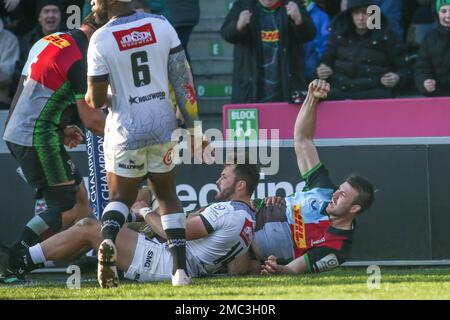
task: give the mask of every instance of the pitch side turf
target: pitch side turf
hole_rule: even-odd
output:
[[[81,279],[81,289],[69,290],[66,286],[66,274],[50,275],[33,275],[29,283],[22,285],[0,285],[0,299],[140,299],[170,299],[187,300],[191,299],[222,300],[245,299],[255,300],[260,299],[281,300],[306,299],[450,299],[450,268],[381,268],[381,281],[379,289],[368,289],[368,275],[365,269],[357,269],[342,269],[319,275],[294,276],[258,277],[240,277],[236,278],[222,277],[195,279],[195,284],[188,287],[172,287],[169,282],[162,282],[147,284],[138,284],[123,280],[118,288],[103,290],[99,288],[93,273]]]

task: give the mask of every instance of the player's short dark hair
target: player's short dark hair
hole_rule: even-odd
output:
[[[248,155],[246,155],[244,164],[238,163],[238,156],[234,157],[233,163],[224,165],[227,166],[234,166],[234,172],[236,176],[236,180],[244,180],[246,183],[246,191],[249,196],[251,196],[255,190],[259,182],[260,176],[260,167],[256,164],[250,164]]]
[[[374,201],[375,189],[374,185],[365,178],[359,175],[350,175],[345,181],[350,184],[352,188],[356,190],[358,194],[353,201],[353,203],[361,206],[361,210],[357,213],[360,214],[367,210],[372,205]]]

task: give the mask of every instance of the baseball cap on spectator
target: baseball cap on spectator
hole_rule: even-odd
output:
[[[436,0],[436,9],[438,14],[442,6],[449,5],[450,5],[450,0]]]
[[[43,8],[46,6],[51,5],[57,6],[62,13],[61,6],[61,1],[55,0],[38,0],[36,3],[36,12],[38,16]]]
[[[368,0],[348,0],[347,9],[347,11],[352,11],[350,10],[356,9],[362,7],[366,7],[370,6],[374,4],[374,1]]]

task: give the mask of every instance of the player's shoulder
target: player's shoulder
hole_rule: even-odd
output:
[[[93,44],[97,42],[101,39],[103,39],[105,38],[101,36],[104,36],[107,31],[104,24],[104,26],[103,26],[95,31],[92,35],[89,41],[90,44]]]
[[[162,23],[169,23],[168,19],[165,17],[161,15],[149,13],[143,13],[143,16],[152,20],[158,21]]]
[[[233,212],[233,207],[232,207],[230,202],[228,201],[226,202],[220,202],[209,205],[207,208],[208,211],[217,213],[219,215],[224,215]]]

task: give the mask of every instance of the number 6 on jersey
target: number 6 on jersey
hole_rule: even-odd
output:
[[[141,87],[147,85],[151,83],[150,70],[148,64],[147,65],[148,60],[147,51],[139,51],[134,53],[130,55],[133,77],[134,85],[137,87]]]

